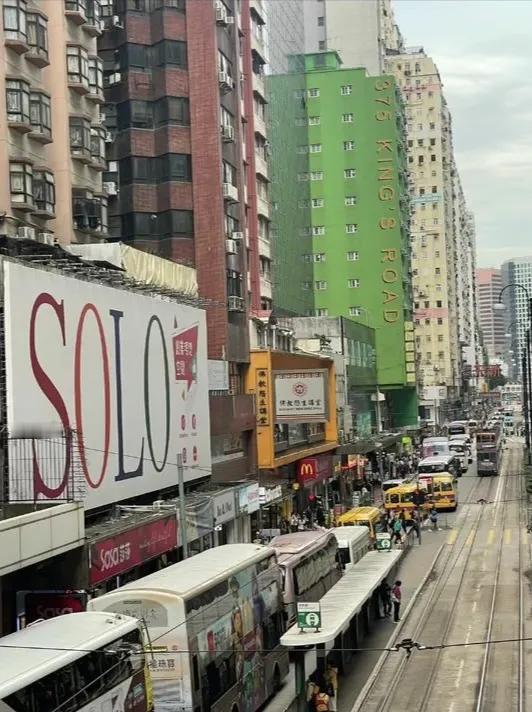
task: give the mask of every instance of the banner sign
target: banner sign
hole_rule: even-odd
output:
[[[89,579],[92,586],[124,573],[129,570],[151,559],[177,547],[177,520],[174,512],[168,516],[116,535],[91,544],[90,551],[90,566]]]
[[[310,371],[274,371],[275,395],[275,413],[277,422],[288,422],[292,421],[307,422],[312,421],[325,422],[327,418],[327,371],[325,369]]]
[[[25,592],[24,599],[24,613],[25,625],[41,619],[46,619],[58,616],[85,611],[87,599],[87,594],[83,592],[69,591],[71,592],[51,591],[31,591]]]
[[[332,455],[317,455],[319,456],[306,458],[299,461],[297,467],[297,472],[298,482],[304,486],[311,486],[332,476]]]
[[[227,489],[213,495],[213,503],[215,524],[218,525],[229,522],[235,518],[235,494],[234,489]]]
[[[89,510],[176,485],[176,453],[182,453],[185,482],[203,477],[210,469],[210,445],[206,328],[204,311],[189,306],[13,263],[4,259],[5,335],[8,428],[11,439],[9,449],[9,492],[11,501],[64,499],[74,468],[85,485],[84,507]],[[49,458],[49,433],[65,433],[75,441],[72,447],[58,445],[57,457]],[[17,457],[17,439],[34,437],[32,458]]]

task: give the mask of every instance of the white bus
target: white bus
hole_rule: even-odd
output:
[[[272,548],[253,544],[235,544],[215,547],[90,601],[89,608],[132,615],[146,623],[153,657],[152,672],[155,712],[254,712],[279,688],[288,671],[288,652],[280,646],[280,637],[284,632],[281,590],[281,573]]]
[[[348,570],[354,566],[364,556],[373,549],[369,529],[365,527],[353,526],[342,526],[329,529],[335,536],[338,542],[338,559],[343,569]]]
[[[286,614],[289,626],[296,620],[296,602],[313,602],[319,600],[341,577],[341,568],[338,562],[338,542],[333,532],[329,530],[311,530],[276,536],[268,545],[276,551],[278,561],[283,571],[283,596]]]
[[[144,651],[145,643],[138,620],[134,618],[106,613],[81,612],[38,621],[19,632],[0,638],[0,711],[5,712],[92,712],[108,710],[115,712],[151,712],[153,708],[152,689]]]

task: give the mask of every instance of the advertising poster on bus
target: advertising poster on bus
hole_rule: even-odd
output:
[[[204,311],[187,305],[37,269],[4,260],[5,335],[8,425],[11,442],[9,453],[9,485],[11,501],[67,499],[74,485],[82,487],[86,510],[176,485],[177,453],[182,454],[185,482],[201,477],[210,471],[210,447],[206,326]],[[20,441],[29,442],[31,449],[20,455]],[[56,448],[50,457],[52,439]]]

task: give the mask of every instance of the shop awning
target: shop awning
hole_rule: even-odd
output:
[[[403,435],[402,433],[395,433],[391,434],[385,434],[366,439],[362,439],[354,442],[341,445],[336,449],[336,455],[355,455],[359,454],[362,455],[380,449],[385,449],[392,447],[400,441]]]

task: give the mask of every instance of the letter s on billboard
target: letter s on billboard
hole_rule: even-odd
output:
[[[4,267],[5,333],[8,425],[11,438],[24,433],[73,432],[75,459],[86,489],[85,508],[91,509],[176,484],[176,453],[182,453],[187,482],[210,472],[210,442],[206,329],[205,314],[203,310],[4,261]],[[11,500],[65,498],[72,467],[69,447],[63,447],[50,458],[50,441],[35,440],[33,462],[16,456],[16,440],[9,443],[9,483]]]

